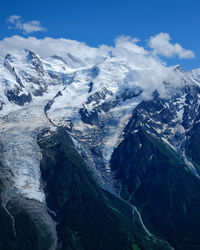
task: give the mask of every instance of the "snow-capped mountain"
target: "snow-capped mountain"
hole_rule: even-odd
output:
[[[12,221],[15,232],[17,234],[15,213],[12,207],[12,202],[16,200],[34,218],[42,211],[43,219],[37,218],[48,228],[46,233],[51,239],[51,245],[42,249],[55,249],[61,244],[63,248],[57,249],[86,249],[81,239],[80,246],[67,248],[60,227],[57,235],[55,222],[60,225],[64,222],[60,219],[66,205],[60,205],[73,191],[69,188],[65,190],[65,183],[59,187],[65,191],[57,206],[55,199],[57,190],[52,189],[52,176],[59,179],[59,170],[57,175],[51,164],[61,158],[61,162],[57,166],[61,166],[66,159],[70,158],[70,154],[62,159],[61,155],[67,153],[65,147],[71,152],[66,143],[61,140],[71,141],[71,148],[79,153],[84,163],[97,184],[121,203],[124,203],[119,210],[125,205],[132,209],[133,223],[135,230],[133,234],[138,245],[146,249],[199,249],[200,245],[195,234],[200,228],[190,216],[189,212],[193,211],[198,220],[200,215],[197,211],[200,207],[196,202],[192,208],[187,202],[197,198],[196,193],[200,192],[200,179],[199,158],[194,145],[198,144],[200,99],[200,75],[198,69],[186,73],[180,66],[168,67],[149,56],[144,60],[147,54],[133,58],[117,54],[86,61],[68,53],[63,57],[59,55],[43,58],[26,48],[25,50],[6,55],[0,67],[0,119],[1,167],[9,182],[2,190],[2,205]],[[173,191],[164,192],[161,187],[160,195],[170,195],[170,209],[166,212],[162,206],[156,210],[161,216],[167,216],[168,220],[166,224],[156,221],[161,217],[150,219],[152,210],[155,202],[148,203],[155,194],[152,190],[148,190],[147,182],[155,182],[163,174],[158,171],[154,174],[154,168],[158,169],[166,159],[168,160],[169,170],[175,173],[178,180],[184,176],[180,181],[184,181],[183,190],[176,190],[181,187],[173,183]],[[166,225],[179,222],[175,220],[170,221],[171,215],[175,210],[173,200],[174,190],[178,193],[185,192],[186,201],[181,198],[184,215],[179,220],[188,221],[188,228],[195,227],[195,232],[187,235],[184,228],[180,238],[174,239],[167,230],[171,229]],[[138,197],[136,192],[149,192],[150,196],[141,205],[140,201],[145,197]],[[188,186],[190,182],[194,182],[194,194],[190,193]],[[167,182],[170,175],[166,169],[166,176],[161,180]],[[174,228],[173,234],[178,234],[179,228]],[[6,204],[11,204],[11,209],[7,209]],[[174,166],[179,166],[180,171],[176,170]],[[140,169],[137,167],[144,161]],[[37,204],[30,208],[32,203]],[[165,188],[171,189],[167,184]],[[139,191],[144,186],[145,190]],[[79,178],[81,183],[81,173]]]

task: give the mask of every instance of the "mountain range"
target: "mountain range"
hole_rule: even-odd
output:
[[[80,58],[70,53],[42,57],[28,49],[7,54],[1,61],[0,68],[0,199],[0,249],[41,250],[49,249],[70,250],[130,250],[145,249],[150,250],[163,249],[192,250],[200,249],[200,153],[200,70],[196,69],[189,72],[184,71],[180,65],[169,67],[153,57],[143,60],[146,54],[134,58],[115,54],[94,58]]]

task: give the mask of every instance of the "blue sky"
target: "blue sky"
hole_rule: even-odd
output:
[[[87,0],[83,1],[79,0],[66,0],[48,1],[44,0],[16,1],[13,0],[8,2],[4,1],[1,4],[0,27],[0,39],[16,35],[27,37],[31,35],[40,38],[48,37],[59,38],[66,38],[84,42],[91,46],[97,46],[102,44],[113,45],[115,38],[121,35],[135,37],[140,39],[139,45],[146,47],[149,38],[161,32],[168,33],[172,39],[172,43],[179,43],[183,48],[194,52],[196,58],[184,59],[180,59],[176,56],[170,58],[161,56],[169,65],[174,64],[181,64],[184,68],[188,70],[192,68],[200,67],[200,17],[199,13],[200,7],[200,0],[154,0],[125,0],[121,1],[107,0],[96,1]],[[27,33],[20,29],[8,29],[9,24],[6,20],[12,15],[21,16],[21,22],[26,23],[35,20],[40,21],[40,26],[44,27],[46,31],[33,32]]]

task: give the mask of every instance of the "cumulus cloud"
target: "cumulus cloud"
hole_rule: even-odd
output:
[[[144,55],[149,53],[142,47],[136,44],[139,40],[136,38],[132,38],[129,36],[121,36],[116,39],[115,40],[115,48],[113,50],[113,54],[117,55],[118,54],[125,56],[128,56],[131,52],[131,54]]]
[[[28,34],[29,33],[37,32],[46,31],[46,28],[42,27],[40,22],[36,20],[32,20],[27,22],[24,22],[21,16],[15,15],[11,15],[7,20],[8,24],[9,24],[8,28],[11,29],[15,29],[22,30],[23,32]]]
[[[196,57],[195,56],[193,52],[194,51],[184,49],[181,45],[177,43],[173,44],[169,41],[171,41],[171,38],[169,34],[167,33],[161,33],[163,32],[151,37],[148,42],[148,46],[152,49],[154,53],[160,55],[168,57],[173,57],[177,56],[181,59],[192,58]]]

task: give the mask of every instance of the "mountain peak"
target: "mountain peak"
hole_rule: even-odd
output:
[[[182,66],[178,64],[178,65],[173,66],[173,68],[175,71],[179,71],[183,73],[186,71],[182,68]]]

